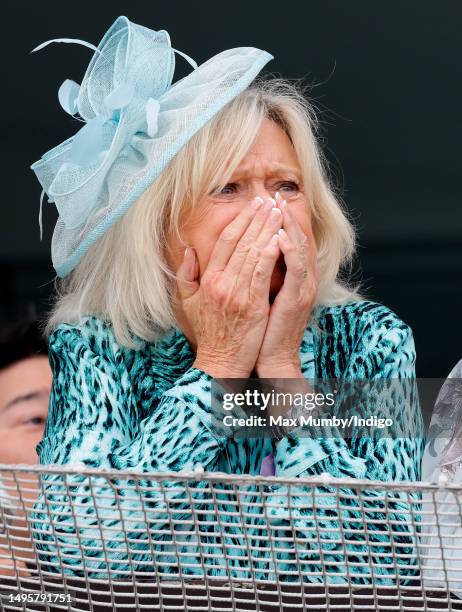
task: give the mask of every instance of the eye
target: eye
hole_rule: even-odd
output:
[[[283,190],[297,191],[299,190],[299,186],[297,182],[293,181],[285,181],[281,183],[280,182],[278,189],[279,190]]]
[[[238,187],[239,186],[235,183],[227,183],[222,189],[217,192],[217,194],[222,195],[228,195],[236,192]]]
[[[45,424],[45,418],[42,416],[37,415],[30,418],[24,421],[23,425],[28,425],[36,427],[39,426],[44,426]]]

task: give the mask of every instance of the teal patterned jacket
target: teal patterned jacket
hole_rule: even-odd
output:
[[[327,473],[333,476],[387,481],[419,481],[424,440],[418,400],[405,407],[395,397],[387,408],[395,419],[413,423],[417,435],[399,438],[314,438],[291,435],[279,441],[269,438],[233,438],[217,436],[210,427],[212,376],[192,366],[195,356],[182,331],[172,328],[155,344],[144,342],[139,350],[128,349],[117,344],[110,325],[90,315],[75,325],[61,324],[49,338],[49,354],[54,377],[45,435],[37,447],[40,463],[149,472],[191,470],[200,463],[206,471],[259,475],[263,458],[273,452],[276,476],[305,477]],[[110,571],[113,577],[126,578],[130,565],[137,571],[170,575],[178,573],[178,550],[183,575],[229,577],[245,580],[256,574],[259,579],[297,580],[295,564],[304,571],[304,581],[323,582],[323,570],[328,572],[330,583],[393,583],[393,562],[405,581],[416,574],[415,539],[408,496],[396,491],[387,503],[394,529],[384,523],[383,503],[373,507],[384,491],[367,492],[370,521],[367,536],[376,547],[365,546],[353,490],[341,489],[352,497],[351,507],[339,515],[333,506],[315,512],[309,503],[297,509],[297,488],[291,490],[292,500],[283,499],[287,489],[284,485],[271,486],[266,521],[257,512],[260,490],[251,484],[248,489],[254,496],[245,519],[250,554],[234,506],[230,506],[227,523],[218,530],[203,481],[196,482],[195,500],[203,500],[204,526],[184,527],[172,548],[171,524],[161,495],[152,490],[146,505],[153,510],[153,526],[132,495],[124,499],[124,480],[116,488],[95,480],[91,492],[84,477],[75,473],[70,480],[72,494],[81,504],[79,513],[73,512],[55,474],[42,476],[46,499],[42,492],[32,514],[37,549],[44,569],[78,576],[103,577]],[[317,307],[300,345],[301,368],[306,378],[413,379],[415,375],[415,350],[411,329],[389,309],[373,301],[359,301],[344,305]],[[172,494],[176,518],[188,517],[187,495],[177,488]],[[290,537],[281,551],[269,550],[268,523],[275,535]],[[101,508],[96,507],[91,493],[106,495]],[[397,560],[390,545],[391,539],[404,555]],[[321,506],[327,488],[314,489]],[[220,507],[226,509],[227,494],[221,494]],[[123,510],[114,519],[116,501]],[[322,540],[317,534],[316,525],[324,528]],[[293,508],[293,518],[289,521],[288,500]],[[345,549],[342,538],[352,540]],[[53,525],[49,518],[50,507],[54,514]],[[171,484],[163,483],[168,495]]]

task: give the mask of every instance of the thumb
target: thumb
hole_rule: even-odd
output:
[[[189,298],[196,293],[199,287],[199,283],[196,279],[198,275],[198,263],[195,251],[193,247],[186,247],[183,260],[178,269],[176,275],[178,288],[181,299],[184,300]]]

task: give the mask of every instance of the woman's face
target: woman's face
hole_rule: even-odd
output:
[[[298,160],[289,138],[279,126],[269,119],[264,119],[260,130],[249,152],[242,160],[228,183],[220,192],[207,195],[197,204],[181,231],[183,242],[195,249],[199,264],[199,281],[206,268],[216,241],[223,230],[251,200],[258,196],[264,198],[273,197],[277,191],[286,200],[303,231],[309,239],[313,239],[309,204],[305,192]],[[270,296],[271,302],[283,284],[285,272],[285,265],[282,253],[272,273]],[[169,263],[176,272],[184,257],[184,246],[175,235],[170,240],[170,252]]]

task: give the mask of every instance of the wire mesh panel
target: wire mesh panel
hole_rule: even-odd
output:
[[[462,610],[462,541],[454,537],[462,523],[462,487],[424,484],[384,483],[327,477],[303,478],[254,477],[201,472],[149,474],[79,468],[2,466],[0,470],[0,599],[3,610],[263,610]]]

